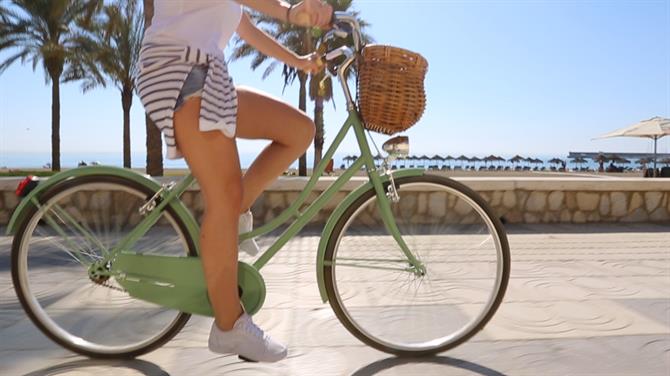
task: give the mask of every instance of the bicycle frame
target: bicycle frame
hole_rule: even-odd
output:
[[[297,199],[278,216],[266,224],[248,233],[240,234],[240,240],[260,236],[271,232],[290,220],[296,218],[281,235],[258,259],[253,265],[257,270],[262,269],[282,247],[306,225],[328,202],[352,176],[364,166],[377,195],[381,214],[388,231],[398,243],[410,264],[416,268],[420,268],[420,263],[411,252],[403,240],[397,227],[391,211],[390,204],[376,166],[358,113],[354,110],[350,112],[348,117]],[[353,128],[361,154],[355,162],[324,191],[301,213],[299,209],[313,190],[319,178],[325,170],[327,163],[331,159],[350,129]],[[104,262],[113,260],[120,251],[131,249],[134,242],[141,238],[158,219],[161,212],[171,200],[175,199],[185,192],[194,182],[193,176],[189,173],[185,178],[175,185],[162,199],[150,213],[109,253]],[[199,241],[195,239],[197,249],[199,254]]]

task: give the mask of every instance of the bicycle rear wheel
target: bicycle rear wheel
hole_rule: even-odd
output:
[[[143,219],[138,210],[155,192],[141,184],[114,176],[101,175],[75,178],[48,189],[40,198],[41,209],[32,206],[19,227],[12,244],[12,277],[17,296],[29,317],[44,334],[65,348],[83,355],[99,358],[121,358],[134,357],[153,350],[169,340],[185,325],[190,315],[132,298],[104,269],[110,270],[110,265],[101,265],[97,271],[92,271],[91,266],[130,232]],[[197,252],[182,220],[168,207],[154,226],[131,248],[138,253],[175,256],[196,256]]]
[[[404,240],[413,254],[425,266],[425,274],[414,273],[408,260],[395,240],[387,231],[379,211],[378,199],[373,189],[367,192],[347,209],[335,227],[325,253],[324,273],[328,298],[338,318],[351,333],[365,343],[379,350],[402,356],[418,356],[434,354],[457,346],[481,330],[493,315],[503,299],[509,276],[510,262],[509,247],[503,226],[479,195],[462,184],[443,177],[426,175],[418,177],[395,179],[400,200],[396,203],[390,202],[393,215]]]

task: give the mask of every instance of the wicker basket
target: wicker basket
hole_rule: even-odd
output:
[[[410,51],[395,47],[379,45],[367,45],[362,51],[361,60],[359,58],[357,96],[359,110],[366,128],[378,132],[390,135],[406,130],[415,124],[421,117],[424,111],[426,100],[424,86],[424,80],[428,65],[424,57]]]

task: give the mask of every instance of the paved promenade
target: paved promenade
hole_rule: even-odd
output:
[[[398,359],[365,346],[347,332],[335,317],[328,304],[321,304],[316,285],[314,263],[318,234],[306,233],[290,242],[264,270],[268,291],[265,307],[256,317],[257,321],[277,339],[290,345],[289,358],[277,364],[267,365],[242,362],[235,356],[221,356],[207,352],[206,343],[211,319],[194,316],[184,330],[163,348],[133,361],[92,361],[64,350],[45,338],[25,316],[15,296],[10,276],[9,255],[11,238],[0,236],[0,375],[285,375],[289,376],[454,375],[625,375],[670,376],[670,224],[634,224],[629,225],[517,225],[508,227],[513,260],[510,285],[503,305],[484,331],[460,347],[435,357],[418,359]]]

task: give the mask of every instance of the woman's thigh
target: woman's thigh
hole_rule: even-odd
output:
[[[199,130],[200,97],[193,97],[186,100],[181,108],[174,114],[174,126],[177,145],[179,149],[185,157],[191,171],[196,178],[203,192],[207,206],[219,204],[231,204],[231,196],[239,195],[236,201],[241,202],[241,175],[239,159],[235,140],[227,137],[219,130],[203,132]]]
[[[238,87],[238,111],[236,137],[247,139],[266,139],[273,140],[288,146],[300,145],[306,148],[314,137],[314,123],[305,113],[280,100],[250,88]]]

